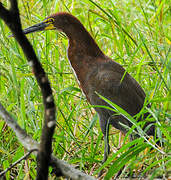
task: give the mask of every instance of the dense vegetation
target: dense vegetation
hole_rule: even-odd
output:
[[[27,27],[41,21],[49,15],[56,12],[65,11],[70,12],[80,20],[91,34],[105,54],[109,56],[114,60],[123,65],[126,70],[137,80],[146,92],[147,100],[152,106],[149,110],[157,122],[157,132],[161,140],[165,141],[165,146],[151,150],[150,140],[144,142],[143,137],[130,143],[128,135],[121,137],[121,149],[119,142],[119,131],[110,127],[110,136],[111,154],[106,166],[106,179],[108,179],[120,169],[125,163],[127,168],[125,169],[124,176],[129,172],[135,176],[147,176],[152,179],[156,177],[164,177],[169,175],[169,168],[171,165],[169,156],[170,146],[170,129],[171,109],[171,58],[170,54],[171,34],[171,29],[169,25],[171,17],[171,10],[169,4],[169,0],[144,1],[126,0],[116,0],[102,1],[80,0],[82,1],[70,0],[65,1],[45,0],[39,1],[33,0],[27,1],[23,0],[19,0],[19,6],[23,28]],[[54,31],[49,31],[45,32],[32,34],[28,36],[45,70],[48,74],[53,89],[57,110],[57,125],[54,136],[53,152],[57,157],[77,166],[80,169],[91,175],[97,175],[103,156],[104,143],[102,137],[97,115],[93,109],[87,102],[80,90],[70,67],[67,57],[67,52],[68,40],[64,34]],[[0,101],[12,115],[16,118],[18,122],[35,140],[39,140],[41,132],[43,115],[43,109],[41,95],[40,91],[21,49],[14,39],[7,36],[11,33],[0,19]],[[5,169],[12,163],[24,155],[26,151],[18,141],[13,131],[11,131],[0,117],[0,170]],[[34,156],[30,156],[28,160],[19,164],[6,174],[7,179],[14,177],[18,179],[23,179],[27,177],[35,180],[36,172],[36,161]],[[8,1],[1,1],[8,7]],[[134,144],[136,144],[132,149],[128,148]],[[122,114],[126,113],[120,109],[119,110]],[[144,107],[143,112],[148,111]]]

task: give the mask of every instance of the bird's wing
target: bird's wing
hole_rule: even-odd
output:
[[[127,73],[125,75],[122,81],[121,80],[125,70],[118,64],[109,63],[104,65],[100,68],[98,68],[98,70],[93,77],[90,78],[93,80],[89,82],[91,82],[91,86],[95,87],[90,92],[90,95],[94,91],[98,92],[100,94],[111,101],[118,105],[128,112],[129,114],[134,115],[138,113],[143,106],[144,101],[145,97],[145,94],[143,90],[136,80],[133,78]],[[93,104],[99,104],[97,103],[103,104],[102,101],[97,98],[97,96],[93,95],[92,94],[91,99]]]

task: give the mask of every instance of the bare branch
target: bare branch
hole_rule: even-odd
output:
[[[6,9],[5,8],[1,2],[0,3],[0,16],[4,21],[8,21],[9,15],[9,11]]]
[[[35,141],[29,136],[27,134],[18,124],[16,120],[8,113],[2,105],[0,102],[0,114],[9,127],[11,127],[15,133],[18,139],[23,145],[27,150],[38,149],[39,144]],[[51,158],[50,164],[53,168],[53,169],[57,170],[57,173],[61,173],[64,177],[69,178],[75,180],[95,180],[95,178],[88,175],[76,169],[71,165],[70,165],[66,162],[58,159],[52,155]],[[37,153],[38,152],[34,152],[35,156]]]
[[[10,2],[11,6],[10,11],[15,11],[13,12],[19,13],[17,2],[17,0],[10,0]]]
[[[44,118],[45,116],[44,125],[42,131],[41,140],[38,154],[37,159],[37,179],[47,179],[48,175],[48,170],[52,149],[52,137],[54,132],[56,119],[55,116],[55,111],[56,111],[53,97],[52,92],[48,78],[46,75],[44,70],[41,65],[33,49],[33,48],[26,37],[22,31],[19,14],[19,12],[16,0],[10,0],[11,6],[10,10],[6,10],[3,6],[1,2],[0,7],[0,17],[3,19],[10,29],[23,50],[24,53],[27,58],[29,65],[31,66],[37,81],[41,89],[42,94],[43,98],[43,102],[45,111]]]

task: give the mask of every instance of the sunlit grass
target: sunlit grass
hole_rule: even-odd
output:
[[[130,142],[128,136],[122,137],[122,147],[117,154],[113,153],[117,151],[119,140],[119,132],[110,127],[110,144],[112,150],[106,170],[109,170],[105,178],[112,176],[114,172],[111,168],[114,166],[120,167],[125,164],[127,165],[126,174],[129,170],[139,175],[145,174],[151,178],[168,173],[169,163],[168,157],[170,136],[171,102],[170,88],[171,86],[171,76],[170,35],[171,30],[169,25],[171,17],[169,7],[169,1],[123,1],[94,1],[88,0],[76,1],[74,0],[62,1],[53,0],[49,1],[37,1],[33,0],[29,1],[20,0],[19,5],[23,29],[24,28],[39,22],[54,12],[65,11],[70,12],[80,20],[95,39],[104,53],[122,65],[140,84],[146,92],[147,99],[152,105],[150,109],[155,120],[159,121],[158,128],[163,134],[165,143],[165,147],[161,148],[167,155],[162,155],[159,151],[154,150],[150,153],[150,149],[144,150],[147,145],[142,139]],[[63,35],[55,31],[49,31],[41,33],[35,33],[27,36],[34,48],[51,82],[57,108],[57,125],[54,136],[53,153],[58,157],[78,166],[87,173],[95,174],[101,166],[100,162],[103,158],[103,151],[104,145],[97,115],[93,109],[87,102],[80,90],[71,69],[67,59],[67,55],[68,39]],[[39,140],[43,121],[43,107],[40,90],[29,67],[21,49],[14,39],[7,36],[11,33],[0,19],[0,102],[11,112],[18,122],[35,140]],[[0,121],[0,131],[2,132],[0,136],[0,170],[4,169],[23,155],[25,151],[15,137],[15,135],[6,125],[1,119]],[[27,173],[34,179],[36,174],[35,169],[36,165],[34,155],[28,160],[18,165],[11,171],[11,175],[23,180]],[[133,150],[129,149],[136,141],[137,145]],[[8,1],[1,1],[8,6]],[[9,179],[9,172],[6,177]],[[96,167],[92,170],[96,162]]]

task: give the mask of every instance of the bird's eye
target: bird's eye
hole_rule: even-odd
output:
[[[48,18],[44,20],[45,23],[49,23],[50,24],[54,23],[54,19],[52,18]]]
[[[48,21],[49,23],[53,23],[54,21],[54,19],[53,18],[49,18]]]

